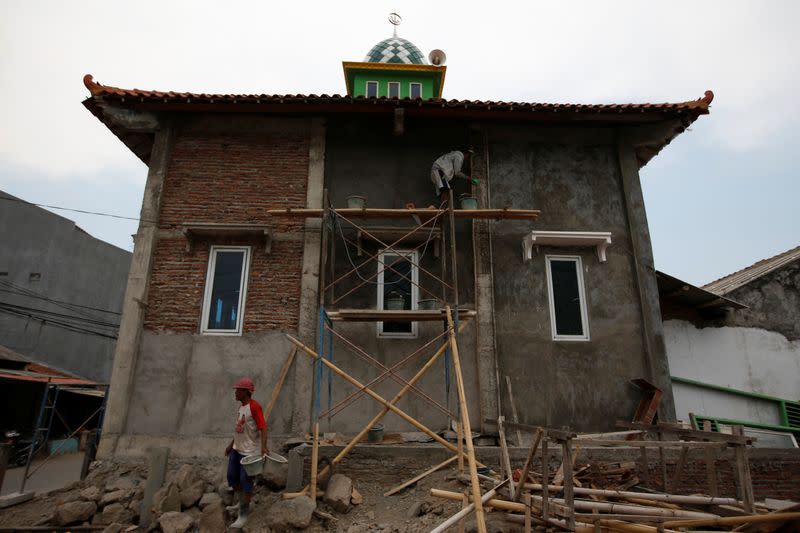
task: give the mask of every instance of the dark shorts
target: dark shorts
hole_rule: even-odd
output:
[[[228,457],[227,479],[229,486],[235,489],[240,489],[246,493],[252,493],[254,489],[252,477],[247,475],[244,466],[241,465],[240,461],[244,456],[240,454],[236,451],[232,450]]]

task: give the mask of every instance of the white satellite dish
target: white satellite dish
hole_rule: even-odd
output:
[[[435,49],[430,52],[428,57],[431,64],[435,66],[443,66],[446,61],[446,54],[441,49]]]

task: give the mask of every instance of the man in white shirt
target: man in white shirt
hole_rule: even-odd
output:
[[[436,189],[436,194],[439,195],[443,192],[451,189],[450,182],[455,178],[470,179],[462,170],[465,163],[469,166],[471,158],[472,150],[468,149],[463,152],[459,151],[455,151],[449,152],[441,156],[433,163],[431,171],[431,179]]]
[[[267,445],[267,429],[261,406],[252,396],[254,389],[254,382],[249,378],[245,377],[238,380],[234,386],[236,400],[240,403],[236,414],[234,435],[233,439],[226,449],[225,454],[228,458],[227,481],[235,492],[239,492],[238,518],[230,527],[241,528],[246,523],[250,508],[250,503],[254,489],[253,478],[247,475],[245,468],[241,464],[242,458],[259,453],[264,456],[269,453]]]

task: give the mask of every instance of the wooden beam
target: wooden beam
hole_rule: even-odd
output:
[[[707,478],[709,491],[712,497],[718,496],[716,465],[716,451],[713,449],[707,449],[705,452],[705,458],[707,474]],[[711,432],[711,420],[703,420],[703,432]]]
[[[413,214],[422,218],[435,216],[444,210],[423,208],[407,209],[354,208],[353,208],[333,209],[337,213],[347,218],[411,218]],[[540,210],[530,210],[504,208],[500,209],[454,209],[454,218],[481,219],[494,219],[499,220],[503,219],[516,220],[536,220],[540,214]],[[319,218],[323,216],[323,209],[303,208],[284,208],[282,209],[270,209],[266,212],[272,216],[307,218]]]
[[[516,495],[515,485],[513,479],[513,474],[503,425],[504,417],[500,416],[498,419],[498,429],[502,464],[506,472],[509,479],[509,497],[513,500]],[[525,482],[521,478],[520,483]]]
[[[509,401],[510,406],[512,413],[512,420],[515,424],[519,422],[518,415],[512,391],[512,387],[510,377],[506,374],[505,378],[508,391]],[[522,447],[522,438],[521,431],[518,427],[516,430],[516,435],[517,439],[516,444],[518,447]]]
[[[519,484],[513,496],[513,501],[519,501],[522,491],[522,485],[525,483],[534,459],[536,451],[544,433],[540,430],[538,430],[530,448],[520,477]]]
[[[316,501],[317,481],[318,456],[319,438],[319,423],[317,420],[314,425],[313,440],[312,445],[311,468],[309,488],[312,501]]]

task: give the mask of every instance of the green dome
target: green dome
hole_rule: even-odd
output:
[[[373,47],[368,53],[364,62],[379,63],[422,64],[425,64],[424,55],[414,44],[407,40],[397,37],[391,37],[380,42]]]

